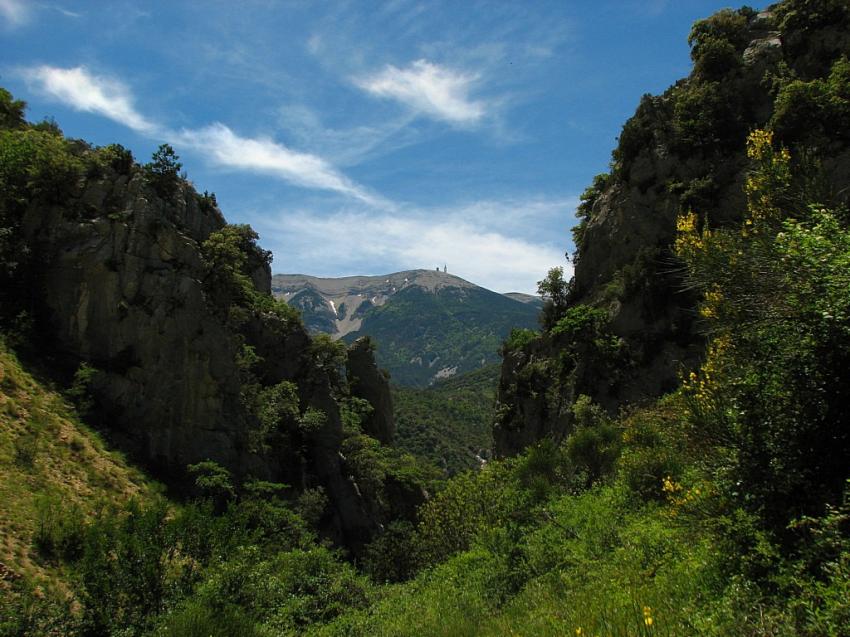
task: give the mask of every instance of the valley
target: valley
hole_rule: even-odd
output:
[[[226,16],[218,5],[95,17],[118,30],[85,39],[85,60],[139,61],[138,87],[179,75],[186,84],[134,96],[125,83],[86,67],[21,66],[7,78],[22,94],[0,88],[0,637],[317,637],[390,636],[847,637],[850,618],[850,5],[845,0],[782,0],[768,7],[711,10],[682,32],[685,3],[605,12],[605,48],[585,49],[599,18],[576,5],[488,6],[487,16],[463,6],[376,5],[373,15],[347,6],[242,6]],[[611,143],[577,117],[598,81],[632,86],[620,39],[637,31],[654,38],[674,26],[691,64],[666,90],[636,98],[606,165],[579,197],[515,197],[506,175],[527,187],[554,167],[568,178],[548,143],[590,165],[590,147],[567,143],[580,128],[607,151]],[[70,25],[92,25],[88,11],[0,1],[0,31],[12,59],[28,51],[27,35],[45,47],[31,60],[54,59]],[[529,270],[539,268],[538,295],[496,292],[445,271],[409,268],[437,250],[454,256],[493,289],[528,289]],[[42,108],[45,95],[66,106],[70,130],[93,117],[109,121],[89,142],[65,133],[51,116],[38,121],[21,94]],[[324,278],[275,272],[328,262],[383,275]],[[188,179],[183,152],[203,170],[227,185],[221,198]],[[211,72],[218,91],[240,106],[241,134],[222,122],[229,111],[205,90]],[[418,42],[408,67],[379,47],[393,39]],[[572,241],[551,231],[566,202],[576,202]],[[102,141],[120,123],[136,149],[156,148],[146,163],[121,143]],[[572,49],[557,48],[548,11],[557,9]],[[141,48],[149,24],[178,48]],[[585,70],[607,51],[618,67],[597,78]],[[368,43],[353,47],[342,26],[368,29]],[[308,107],[307,97],[331,94],[332,112]],[[514,81],[528,69],[546,69],[520,91]],[[452,159],[487,136],[482,156]],[[445,48],[473,73],[435,58]],[[370,54],[391,62],[363,70]],[[413,201],[415,191],[430,191],[430,204]],[[497,41],[475,37],[478,22]],[[663,86],[646,64],[648,86]],[[534,126],[555,112],[551,130]],[[274,47],[253,48],[271,33]]]

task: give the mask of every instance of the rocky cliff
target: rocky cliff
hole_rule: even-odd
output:
[[[825,184],[806,183],[806,165],[797,165],[799,188],[817,191],[813,199],[840,205],[847,200],[839,185],[847,183],[847,108],[848,69],[845,56],[850,52],[850,9],[845,2],[789,0],[760,13],[750,9],[726,10],[695,24],[689,38],[694,64],[692,73],[659,96],[644,95],[634,116],[625,124],[613,156],[610,174],[599,175],[582,197],[575,230],[575,274],[558,308],[550,304],[549,326],[538,340],[506,348],[499,389],[499,413],[494,430],[497,455],[510,455],[544,436],[566,436],[572,425],[571,404],[584,393],[613,413],[624,405],[663,394],[676,386],[679,374],[695,365],[703,350],[695,299],[671,250],[678,214],[692,209],[708,227],[737,223],[743,210],[747,161],[745,143],[749,130],[772,127],[780,142],[800,150],[796,155],[825,168]],[[596,308],[604,318],[592,326],[581,324],[583,308]]]
[[[4,315],[8,318],[16,306],[34,319],[36,350],[72,370],[82,363],[77,379],[93,404],[89,413],[113,442],[177,488],[184,487],[187,465],[210,459],[229,469],[240,480],[251,478],[283,482],[299,490],[321,486],[330,498],[324,526],[342,543],[355,547],[368,539],[382,523],[346,468],[340,450],[344,435],[340,405],[348,396],[360,394],[372,404],[376,434],[388,441],[392,432],[391,404],[385,380],[368,372],[376,368],[369,349],[352,348],[352,368],[358,379],[351,392],[337,364],[326,364],[320,345],[312,342],[296,313],[273,302],[268,254],[255,245],[256,236],[248,227],[228,226],[210,194],[199,195],[189,183],[173,174],[166,190],[152,178],[151,170],[134,164],[125,150],[99,149],[63,139],[57,130],[39,131],[22,123],[3,135],[4,150],[17,144],[43,145],[71,167],[59,182],[55,174],[47,175],[56,189],[44,190],[25,178],[28,169],[4,158],[4,175],[12,186],[3,190],[1,229],[13,235],[26,257],[18,264],[4,251]],[[25,177],[13,182],[17,170]]]

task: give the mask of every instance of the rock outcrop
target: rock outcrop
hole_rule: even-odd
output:
[[[787,93],[778,117],[778,85],[794,83],[795,74],[801,81],[827,77],[836,61],[850,52],[850,37],[842,27],[850,13],[842,3],[824,3],[833,8],[822,11],[798,0],[786,0],[765,12],[725,10],[696,24],[690,35],[695,70],[660,96],[644,96],[634,116],[625,124],[613,157],[611,174],[600,176],[582,197],[581,224],[577,229],[574,277],[569,294],[571,307],[584,305],[605,310],[609,335],[619,340],[616,365],[608,365],[598,351],[576,354],[576,344],[546,335],[504,355],[498,399],[500,405],[494,431],[496,455],[511,455],[545,436],[567,436],[572,426],[571,402],[584,393],[613,414],[624,405],[655,397],[676,388],[680,374],[697,364],[704,348],[696,311],[697,298],[686,283],[684,269],[672,252],[677,216],[688,209],[698,212],[702,223],[716,227],[738,223],[745,208],[744,185],[748,163],[744,145],[750,130],[775,125],[784,135],[783,144],[805,144],[804,134],[793,130],[793,102],[800,94]],[[829,145],[817,140],[805,151],[821,160],[823,171],[840,184],[846,177],[847,146],[834,143],[843,133],[833,133]]]
[[[381,524],[341,466],[340,449],[343,433],[339,407],[332,391],[332,381],[310,358],[310,338],[299,321],[284,321],[261,311],[251,311],[238,332],[211,305],[201,245],[212,233],[226,227],[222,213],[181,180],[174,196],[161,199],[146,181],[144,173],[135,166],[124,174],[113,172],[83,180],[70,198],[58,205],[31,201],[23,220],[23,236],[33,248],[39,264],[33,292],[41,332],[59,354],[72,361],[83,361],[97,370],[91,383],[99,424],[119,446],[153,469],[157,476],[180,486],[188,464],[210,459],[231,470],[238,479],[250,477],[283,482],[298,487],[323,487],[329,496],[328,529],[342,543],[353,547],[366,542]],[[251,435],[259,426],[244,398],[246,366],[240,360],[248,346],[255,356],[250,371],[263,388],[286,381],[297,385],[300,413],[312,408],[325,414],[322,426],[304,434],[297,446],[283,436],[271,435],[259,446]],[[369,350],[357,350],[352,358],[366,398],[375,404],[374,430],[388,441],[393,431],[387,388],[368,375],[376,367]],[[271,298],[269,266],[259,253],[248,255],[249,278],[258,293]]]
[[[364,419],[362,426],[365,433],[387,445],[392,442],[395,430],[392,399],[388,380],[378,367],[373,354],[374,346],[369,337],[360,337],[347,350],[347,371],[351,394],[368,402],[372,410]]]

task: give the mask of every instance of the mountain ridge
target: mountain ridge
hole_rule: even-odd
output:
[[[350,342],[361,336],[371,336],[377,344],[376,356],[380,365],[388,370],[398,384],[413,386],[425,386],[446,378],[482,367],[497,360],[499,345],[514,327],[536,328],[539,306],[527,299],[522,300],[484,288],[445,271],[419,269],[402,271],[384,275],[326,278],[300,274],[277,274],[272,277],[272,291],[275,296],[301,311],[305,325],[312,332],[324,332],[333,338]]]

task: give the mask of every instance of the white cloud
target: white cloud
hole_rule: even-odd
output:
[[[483,224],[477,219],[467,219],[463,212],[467,207],[445,211],[407,210],[404,215],[355,211],[343,211],[321,217],[310,211],[282,213],[278,219],[257,218],[251,222],[261,231],[264,244],[286,260],[275,267],[275,271],[299,271],[321,276],[339,276],[359,274],[384,274],[390,270],[427,269],[448,264],[449,272],[488,288],[501,292],[517,291],[536,293],[536,282],[544,277],[549,268],[560,265],[570,268],[564,261],[563,248],[547,241],[534,241],[495,226]],[[374,267],[385,268],[383,272],[375,271]]]
[[[63,15],[67,17],[74,18],[79,18],[84,17],[82,13],[72,11],[64,8],[60,6],[53,6],[52,8]]]
[[[408,126],[415,115],[406,113],[399,117],[384,119],[373,124],[352,126],[339,129],[328,127],[323,123],[317,112],[302,103],[282,105],[278,110],[278,126],[287,132],[288,138],[304,149],[323,158],[338,166],[356,165],[375,157],[385,155],[415,143],[421,139],[420,132],[414,127]]]
[[[165,138],[199,151],[215,164],[233,169],[272,175],[299,186],[341,193],[373,206],[388,207],[388,203],[346,177],[325,160],[315,155],[296,151],[267,138],[246,138],[238,135],[225,125],[217,123],[198,129],[186,129],[176,132],[158,127],[135,109],[130,91],[118,81],[92,74],[84,67],[65,69],[48,66],[42,66],[23,70],[24,77],[39,90],[75,109],[102,115],[146,135]]]
[[[423,60],[417,60],[404,70],[388,64],[382,71],[369,76],[355,79],[355,84],[364,90],[376,96],[394,99],[401,102],[417,112],[458,125],[468,125],[477,123],[485,114],[485,104],[480,101],[471,101],[468,95],[477,77],[457,72]]]
[[[30,15],[30,7],[25,3],[18,0],[0,0],[0,15],[13,27],[20,26],[29,21]]]
[[[269,174],[303,187],[339,192],[369,204],[379,206],[387,204],[378,197],[369,193],[362,187],[350,180],[321,158],[312,154],[297,152],[267,138],[242,138],[222,123],[215,123],[202,129],[182,131],[176,135],[180,142],[208,154],[214,163],[225,167]]]
[[[40,66],[23,71],[25,78],[39,90],[77,110],[99,114],[139,132],[151,134],[156,131],[157,126],[135,110],[131,95],[122,83],[114,79],[93,75],[83,66],[66,69],[48,66]]]

